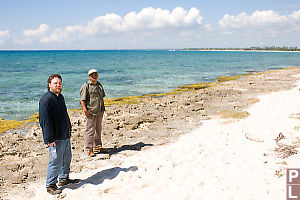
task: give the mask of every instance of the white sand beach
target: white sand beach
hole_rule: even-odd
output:
[[[203,125],[190,133],[185,134],[173,143],[165,145],[152,147],[143,151],[123,151],[107,160],[95,159],[87,163],[81,173],[70,173],[71,178],[81,178],[81,183],[77,185],[70,185],[64,188],[61,196],[53,196],[46,193],[44,181],[34,183],[29,186],[28,199],[64,199],[68,200],[81,199],[124,199],[132,200],[147,199],[173,199],[183,200],[202,199],[209,200],[222,199],[229,200],[242,199],[281,200],[286,198],[286,168],[300,168],[300,154],[295,154],[283,159],[281,154],[274,152],[275,148],[279,147],[275,140],[281,132],[285,138],[279,139],[278,144],[297,146],[300,142],[299,137],[300,122],[299,118],[300,108],[300,81],[297,81],[297,87],[287,91],[275,92],[258,96],[259,101],[246,109],[250,113],[249,117],[242,119],[222,119],[217,116],[210,120],[204,121]],[[24,194],[20,193],[11,199],[24,199]],[[100,163],[101,167],[95,168]]]

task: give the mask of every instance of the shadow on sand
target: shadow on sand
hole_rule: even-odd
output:
[[[139,143],[131,145],[124,145],[120,147],[114,148],[107,148],[107,154],[112,155],[116,154],[123,151],[129,150],[136,151],[140,151],[143,147],[150,146],[155,146],[152,144],[146,144],[142,142],[139,142]]]
[[[62,190],[66,188],[73,189],[77,189],[83,186],[83,185],[90,184],[97,185],[102,184],[106,179],[111,180],[117,177],[120,172],[138,171],[138,166],[132,166],[128,168],[113,167],[115,168],[108,169],[98,172],[90,177],[86,179],[82,180],[77,184],[71,184],[64,186],[61,187],[61,191]],[[113,155],[123,151],[131,150],[134,151],[140,151],[143,147],[150,146],[155,146],[152,144],[146,144],[142,142],[139,142],[139,143],[131,145],[124,145],[120,147],[116,148],[108,148],[106,154]]]
[[[61,187],[61,190],[66,189],[64,188],[74,189],[72,190],[77,189],[87,184],[91,184],[96,185],[102,184],[105,180],[111,180],[117,177],[121,171],[122,172],[137,171],[138,169],[138,167],[134,166],[132,166],[128,168],[113,167],[115,168],[108,169],[98,172],[90,177],[86,178],[88,179],[79,180],[81,181],[77,184],[71,184],[64,186]]]

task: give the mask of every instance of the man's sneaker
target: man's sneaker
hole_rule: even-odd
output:
[[[63,186],[67,185],[71,183],[78,183],[81,181],[78,179],[71,179],[67,178],[67,179],[60,181],[59,180],[58,186]]]
[[[87,149],[86,152],[87,155],[91,157],[94,157],[95,156],[95,152],[94,154],[93,150]]]
[[[53,195],[60,194],[62,193],[62,191],[58,189],[58,188],[56,184],[52,184],[54,185],[51,185],[47,187],[46,188],[47,192]]]

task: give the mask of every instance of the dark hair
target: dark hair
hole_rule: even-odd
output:
[[[50,90],[49,86],[49,82],[50,84],[51,82],[54,78],[59,78],[62,82],[62,77],[58,74],[54,74],[50,75],[48,79],[48,83],[47,86],[48,90]]]

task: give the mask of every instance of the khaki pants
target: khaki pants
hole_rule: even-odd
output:
[[[104,112],[100,112],[96,115],[91,115],[90,117],[86,118],[86,123],[84,139],[85,139],[85,148],[90,150],[94,149],[92,148],[100,145],[101,146],[102,146],[101,135],[102,125],[102,121]]]

